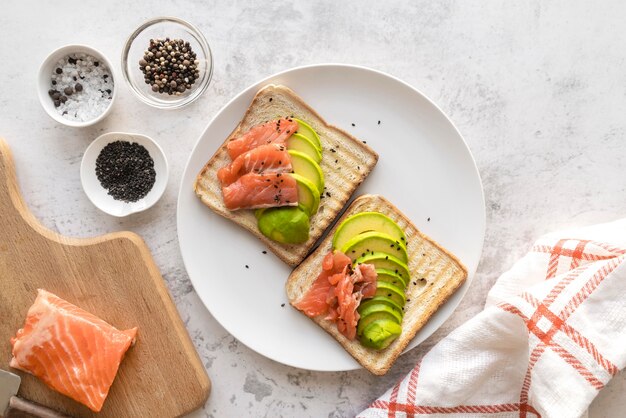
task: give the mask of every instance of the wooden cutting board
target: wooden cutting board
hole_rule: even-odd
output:
[[[7,144],[0,138],[0,368],[13,371],[8,366],[11,356],[10,339],[23,324],[28,308],[34,303],[37,288],[43,288],[102,318],[119,329],[139,327],[137,342],[127,353],[101,412],[97,414],[68,398],[57,393],[29,374],[20,372],[23,381],[18,395],[76,417],[170,417],[182,415],[200,407],[207,399],[210,389],[210,381],[158,270],[145,243],[138,235],[130,232],[122,232],[89,239],[68,238],[44,228],[27,209],[18,189],[13,161]]]

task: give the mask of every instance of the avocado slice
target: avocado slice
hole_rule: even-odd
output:
[[[321,142],[319,137],[317,133],[311,128],[311,126],[299,119],[293,119],[298,123],[299,127],[297,133],[305,137],[311,141],[321,152],[322,149]]]
[[[265,211],[268,208],[258,208],[260,209],[256,209],[254,213],[257,220],[258,220]]]
[[[258,227],[262,234],[271,239],[278,242],[292,244],[296,244],[306,242],[309,237],[310,224],[308,215],[304,210],[299,207],[278,207],[266,209],[258,215]]]
[[[378,282],[376,291],[375,296],[383,296],[391,299],[403,308],[406,303],[406,297],[403,289],[396,286],[390,283],[386,282]]]
[[[379,350],[386,348],[402,333],[402,326],[390,319],[380,319],[370,323],[362,329],[362,333],[360,337],[360,341],[364,346]]]
[[[355,236],[368,231],[377,231],[386,234],[402,244],[406,247],[406,238],[402,229],[392,220],[384,214],[377,212],[361,212],[347,218],[340,224],[335,233],[333,239],[333,248],[338,249],[342,248],[347,242]]]
[[[365,308],[360,314],[360,318],[357,325],[357,335],[361,335],[364,328],[374,321],[382,319],[389,319],[401,325],[402,319],[402,315],[393,308],[385,304],[372,304]]]
[[[368,307],[372,305],[379,304],[384,304],[390,307],[400,314],[403,318],[404,314],[401,306],[397,304],[397,302],[385,296],[375,296],[370,299],[365,300],[361,302],[357,310],[361,314]]]
[[[377,277],[377,282],[388,282],[400,288],[406,289],[408,282],[408,278],[404,278],[397,274],[393,271],[388,269],[380,268],[376,269]]]
[[[409,260],[405,246],[399,241],[386,234],[375,231],[364,232],[355,236],[346,242],[339,250],[349,256],[353,261],[358,257],[363,256],[368,253],[379,252],[395,256],[401,261],[406,264]]]
[[[397,258],[392,255],[380,252],[371,253],[371,252],[357,258],[354,262],[356,264],[373,264],[378,269],[387,269],[392,271],[404,279],[406,278],[408,283],[410,275],[407,265]],[[346,254],[349,256],[352,254]]]
[[[324,176],[321,167],[312,159],[308,155],[298,151],[292,150],[287,150],[291,158],[291,163],[294,172],[312,181],[320,192],[324,189]]]
[[[299,204],[309,216],[311,216],[316,213],[319,207],[320,199],[320,193],[315,184],[306,178],[293,172],[290,176],[293,176],[297,183],[298,193],[298,200]]]
[[[316,146],[316,145],[307,138],[302,135],[296,133],[289,137],[286,142],[288,150],[293,150],[302,152],[306,154],[317,163],[321,162],[322,156],[321,151]]]

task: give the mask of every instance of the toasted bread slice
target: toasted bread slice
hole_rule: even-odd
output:
[[[455,291],[466,280],[467,270],[456,257],[419,231],[404,214],[383,197],[376,195],[364,195],[356,198],[339,221],[317,249],[302,263],[290,275],[286,285],[286,293],[292,306],[302,298],[321,272],[322,260],[327,253],[332,250],[332,240],[336,228],[347,216],[366,211],[374,211],[382,213],[396,222],[405,232],[407,239],[408,266],[411,276],[411,280],[406,289],[406,303],[401,335],[385,350],[376,350],[365,347],[356,339],[351,341],[338,331],[335,323],[324,319],[324,314],[312,319],[340,343],[364,368],[377,375],[385,374],[415,335],[435,312]]]
[[[299,264],[307,255],[315,243],[340,212],[354,191],[363,181],[375,166],[378,156],[369,146],[342,130],[327,123],[297,95],[287,87],[278,85],[268,85],[257,93],[240,123],[199,173],[194,186],[197,196],[211,209],[248,230],[265,243],[278,257],[291,266]],[[321,165],[325,178],[325,188],[318,212],[310,218],[311,227],[309,239],[305,243],[295,245],[283,244],[270,240],[259,232],[253,210],[230,211],[224,205],[220,183],[217,177],[217,170],[231,162],[226,149],[227,142],[239,136],[255,126],[282,117],[292,117],[300,119],[309,124],[318,134],[323,148]]]

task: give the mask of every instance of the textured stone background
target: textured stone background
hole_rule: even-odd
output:
[[[624,17],[626,3],[614,0],[597,3],[581,1],[521,2],[483,1],[313,2],[177,1],[84,1],[77,3],[3,1],[0,24],[0,135],[6,138],[14,151],[20,184],[31,210],[47,226],[69,236],[91,236],[126,228],[141,234],[148,243],[214,384],[209,402],[193,416],[330,416],[353,416],[409,370],[413,364],[430,346],[480,310],[486,294],[496,277],[520,257],[538,235],[555,229],[612,220],[626,214],[626,148],[624,144],[626,91]],[[386,377],[376,378],[363,371],[339,373],[312,373],[277,364],[245,348],[216,323],[197,297],[184,270],[176,238],[175,210],[178,185],[190,150],[212,116],[236,93],[262,77],[294,66],[325,62],[354,63],[385,71],[407,81],[433,99],[455,122],[472,150],[484,182],[488,223],[483,257],[471,289],[451,319],[423,345],[402,357]],[[199,26],[211,44],[216,65],[213,84],[197,102],[181,111],[156,111],[140,103],[121,82],[119,65],[121,50],[126,37],[143,21],[157,15],[177,15]],[[80,187],[79,170],[81,157],[90,140],[107,131],[142,132],[158,140],[171,162],[171,175],[165,197],[151,210],[121,221],[103,214],[90,204]],[[94,127],[76,131],[56,124],[45,114],[36,97],[35,81],[39,65],[49,51],[67,43],[84,43],[102,50],[117,66],[119,100],[111,116]],[[620,375],[601,394],[590,410],[592,418],[624,416],[626,380]]]

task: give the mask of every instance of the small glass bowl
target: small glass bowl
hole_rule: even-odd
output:
[[[151,106],[164,109],[173,109],[180,108],[196,100],[209,86],[213,70],[213,64],[211,50],[205,38],[198,29],[189,23],[181,19],[173,17],[158,17],[146,22],[131,34],[126,43],[122,53],[122,74],[131,89],[140,100]],[[200,73],[199,77],[191,87],[179,95],[153,92],[150,84],[145,83],[144,75],[139,66],[139,62],[148,48],[151,39],[162,39],[167,38],[174,39],[178,38],[190,43],[190,47],[194,51],[199,62],[198,67]]]

